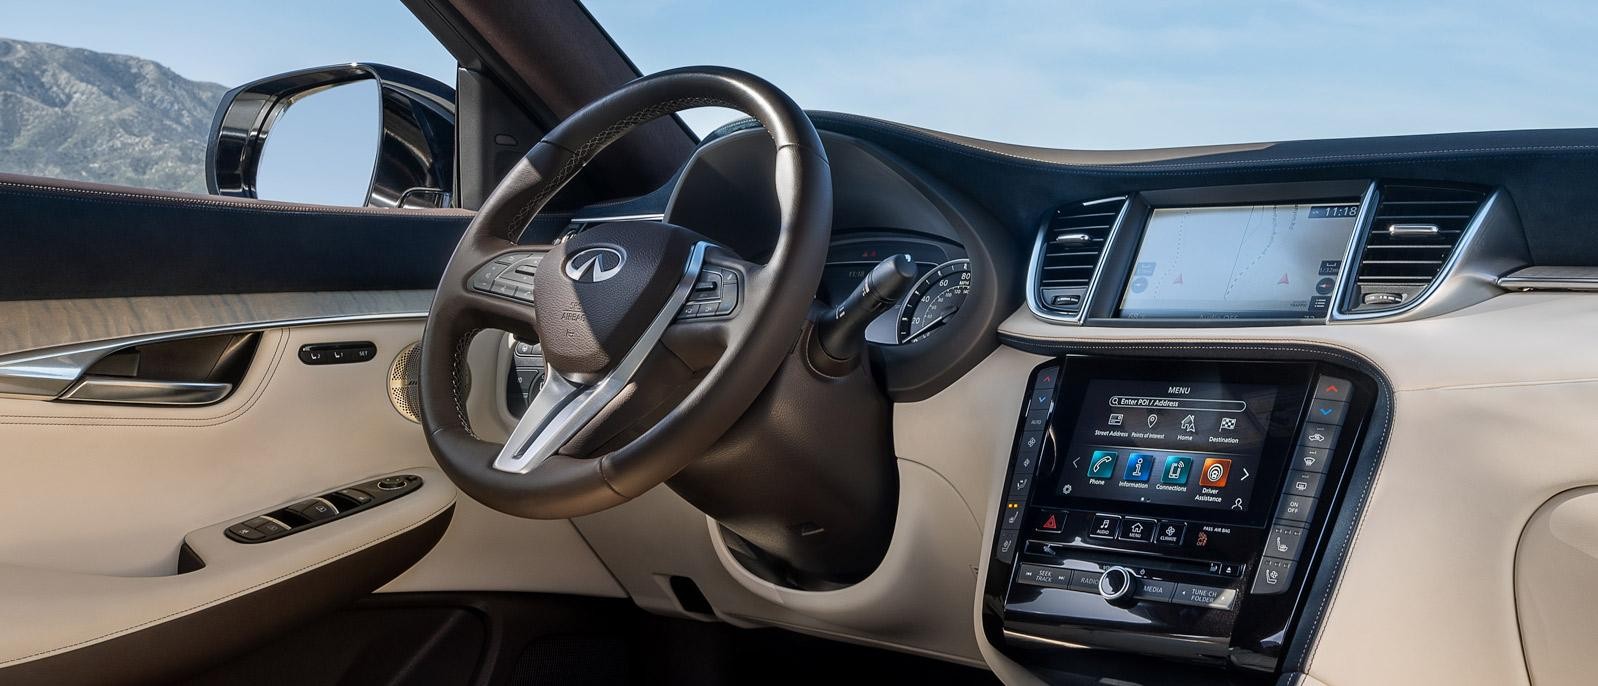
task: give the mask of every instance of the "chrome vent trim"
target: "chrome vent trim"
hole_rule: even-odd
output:
[[[1380,187],[1370,220],[1361,226],[1355,258],[1347,273],[1351,275],[1334,311],[1333,320],[1384,318],[1412,310],[1437,289],[1455,268],[1468,243],[1473,239],[1497,195],[1480,189],[1412,184],[1385,184]]]
[[[1129,196],[1117,196],[1067,205],[1049,213],[1040,226],[1029,265],[1027,288],[1028,306],[1035,315],[1050,322],[1079,324],[1094,297],[1106,253],[1123,221],[1129,204]],[[1056,297],[1077,297],[1074,307],[1055,303]]]

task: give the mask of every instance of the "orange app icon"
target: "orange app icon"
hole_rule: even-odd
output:
[[[1204,462],[1200,477],[1199,484],[1205,487],[1224,487],[1227,483],[1232,461],[1233,460],[1221,458],[1206,458]]]

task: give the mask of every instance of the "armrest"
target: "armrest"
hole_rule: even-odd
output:
[[[186,535],[185,545],[204,565],[187,573],[155,577],[117,577],[0,564],[0,683],[127,683],[170,679],[252,647],[262,640],[368,593],[400,574],[425,555],[446,531],[458,491],[437,469],[419,468],[403,472],[421,476],[425,483],[415,491],[377,507],[282,538],[256,544],[243,544],[224,537],[225,527],[252,516],[246,513]]]

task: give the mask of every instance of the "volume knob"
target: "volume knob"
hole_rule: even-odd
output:
[[[1099,581],[1098,588],[1099,592],[1104,599],[1114,604],[1125,604],[1132,601],[1139,580],[1130,569],[1120,566],[1112,566],[1104,571]]]

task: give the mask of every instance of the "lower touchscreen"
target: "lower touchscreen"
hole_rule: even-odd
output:
[[[1073,434],[1059,453],[1059,479],[1052,485],[1055,497],[1153,504],[1181,508],[1248,513],[1254,505],[1254,486],[1261,481],[1261,458],[1277,394],[1277,386],[1265,384],[1193,383],[1101,379],[1088,382]]]

